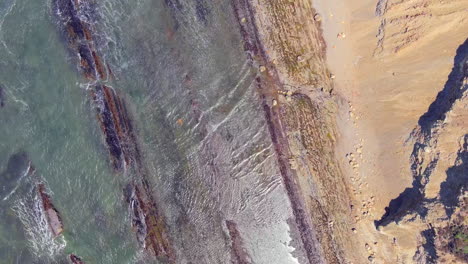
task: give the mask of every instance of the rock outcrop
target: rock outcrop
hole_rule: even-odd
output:
[[[260,69],[255,83],[261,95],[263,108],[277,156],[277,161],[290,202],[293,209],[295,226],[300,234],[301,243],[308,259],[300,259],[300,263],[336,263],[345,261],[346,257],[343,249],[349,245],[345,238],[350,229],[349,213],[347,191],[340,169],[336,162],[334,151],[335,137],[335,128],[334,113],[336,109],[336,99],[333,95],[333,85],[325,61],[325,47],[318,21],[310,20],[317,14],[308,1],[280,1],[268,2],[236,0],[233,3],[241,34],[244,41],[244,48],[252,63]]]
[[[162,214],[152,193],[149,185],[147,171],[144,165],[131,119],[123,96],[107,84],[108,78],[112,73],[98,53],[93,35],[93,26],[90,20],[93,7],[92,3],[82,1],[64,0],[54,0],[53,5],[53,10],[60,22],[70,50],[76,57],[79,63],[79,67],[83,77],[92,82],[89,92],[89,97],[96,107],[96,114],[109,154],[109,158],[115,173],[130,172],[135,175],[127,184],[125,196],[130,208],[130,213],[132,217],[132,226],[136,229],[137,239],[141,246],[157,257],[171,261],[175,261],[175,256],[169,241]]]
[[[413,259],[416,263],[431,263],[450,260],[454,258],[466,259],[468,255],[458,248],[464,243],[462,237],[466,237],[466,202],[468,182],[468,167],[467,144],[468,136],[466,128],[455,125],[457,121],[467,120],[466,109],[468,105],[468,40],[458,48],[453,67],[446,84],[435,100],[429,107],[427,112],[420,117],[418,125],[412,132],[408,141],[414,141],[413,150],[410,159],[410,166],[413,177],[412,187],[408,188],[390,203],[381,219],[376,222],[376,226],[385,232],[392,232],[394,223],[401,227],[412,226],[412,232],[419,233],[421,238]],[[457,156],[454,158],[447,149],[449,145],[458,142]],[[433,191],[438,185],[438,192]]]
[[[47,193],[45,187],[43,183],[39,183],[37,186],[38,192],[39,192],[39,196],[42,202],[42,208],[46,217],[47,221],[51,231],[55,237],[59,235],[63,232],[63,225],[58,211],[53,205],[50,197]]]

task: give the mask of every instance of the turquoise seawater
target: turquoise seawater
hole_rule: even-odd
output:
[[[246,251],[254,263],[294,263],[287,221],[292,215],[276,164],[273,148],[254,83],[256,70],[248,63],[230,1],[124,0],[95,1],[90,14],[94,30],[93,34],[100,54],[115,76],[106,82],[119,92],[127,102],[154,195],[164,216],[168,232],[179,263],[232,263],[232,248],[225,220],[237,222]],[[147,256],[137,242],[123,193],[127,175],[113,171],[109,162],[109,157],[93,106],[87,94],[90,84],[80,73],[76,56],[69,48],[49,0],[0,0],[0,87],[4,105],[0,111],[0,263],[68,263],[67,256],[74,253],[88,263],[158,263],[157,259]],[[40,205],[32,187],[38,182],[44,182],[54,205],[61,215],[64,231],[61,236],[53,239],[40,211]],[[36,168],[34,175],[26,175],[30,164]]]

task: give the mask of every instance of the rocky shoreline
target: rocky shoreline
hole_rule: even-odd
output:
[[[244,48],[252,62],[260,70],[255,83],[260,94],[265,116],[275,148],[278,163],[286,190],[295,216],[294,224],[306,256],[299,259],[300,263],[345,263],[347,258],[344,251],[344,239],[350,230],[348,217],[349,211],[346,186],[334,156],[335,129],[334,118],[337,106],[330,74],[325,64],[325,45],[321,35],[320,24],[312,19],[316,14],[314,9],[305,1],[277,1],[273,3],[237,0],[233,4],[241,34],[244,40]],[[303,31],[303,36],[290,36],[296,32]],[[308,16],[308,20],[301,19]]]

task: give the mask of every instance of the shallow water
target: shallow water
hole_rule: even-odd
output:
[[[104,0],[94,5],[90,17],[94,24],[96,44],[101,55],[112,70],[114,77],[106,82],[122,94],[128,104],[153,192],[162,211],[178,263],[229,263],[233,260],[231,242],[226,224],[227,220],[236,222],[244,248],[252,263],[297,263],[298,251],[293,258],[289,221],[292,214],[276,163],[274,151],[254,84],[256,71],[247,61],[230,1],[124,0]],[[0,108],[0,225],[0,263],[66,263],[67,254],[79,255],[86,263],[159,263],[157,259],[148,255],[138,246],[123,193],[128,175],[113,172],[109,160],[109,156],[91,103],[86,92],[90,84],[80,74],[75,56],[68,48],[49,1],[1,0],[0,5],[0,81],[4,97],[4,107]],[[53,239],[43,219],[33,188],[35,182],[45,182],[55,207],[60,213],[65,231],[60,237]],[[36,174],[24,176],[30,162],[36,167]],[[23,161],[13,162],[16,153],[24,153]]]

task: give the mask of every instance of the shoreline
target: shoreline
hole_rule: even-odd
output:
[[[301,263],[346,263],[351,261],[352,243],[346,238],[352,234],[348,192],[340,168],[336,161],[334,146],[336,138],[335,115],[338,108],[332,82],[332,76],[326,66],[325,55],[326,46],[319,23],[313,20],[303,25],[298,21],[293,21],[293,27],[301,25],[306,33],[304,39],[310,42],[300,40],[291,42],[286,31],[271,32],[266,29],[273,25],[277,28],[286,28],[277,14],[287,17],[290,15],[299,20],[303,17],[294,16],[299,12],[304,17],[314,17],[315,11],[307,0],[294,3],[286,1],[271,4],[265,4],[254,1],[234,1],[234,7],[244,41],[244,46],[253,64],[258,66],[260,73],[256,80],[278,161],[283,180],[293,211],[297,228],[308,260],[299,259]],[[296,53],[284,50],[285,46],[295,48],[302,51]],[[294,134],[298,134],[303,139],[298,141]]]
[[[434,196],[434,188],[444,180],[445,169],[432,172],[444,150],[436,150],[436,154],[423,155],[416,153],[421,148],[412,149],[408,139],[435,94],[427,91],[426,86],[436,91],[442,87],[454,56],[445,52],[458,46],[457,41],[445,42],[443,54],[430,51],[435,36],[443,36],[449,32],[448,28],[455,22],[445,19],[449,15],[461,23],[468,19],[456,3],[443,9],[446,13],[437,18],[439,3],[426,4],[421,15],[410,16],[419,10],[413,0],[390,2],[385,10],[376,15],[376,2],[311,1],[303,0],[268,3],[247,0],[250,10],[245,16],[237,14],[241,30],[247,23],[254,28],[252,39],[242,30],[246,49],[252,62],[260,70],[257,83],[287,192],[296,218],[296,225],[310,263],[363,263],[414,263],[419,258],[429,261],[436,259],[434,242],[429,249],[422,247],[426,241],[437,239],[432,223],[436,223],[441,229],[444,221],[434,219],[441,209],[431,209],[433,216],[425,217],[417,196],[404,197],[414,178],[423,178],[419,174],[414,176],[414,160],[429,160],[416,166],[426,170],[424,179],[429,180],[428,195]],[[461,144],[446,142],[449,152],[440,166],[447,169],[455,162],[453,153],[465,153]],[[398,217],[391,215],[400,199],[409,199],[407,213],[397,209]],[[416,37],[405,31],[398,31],[403,24],[411,28],[415,23]],[[445,133],[444,141],[455,133],[460,136],[460,127]],[[425,71],[431,72],[431,78],[423,78]],[[379,225],[384,218],[391,219],[383,226]],[[426,140],[428,145],[436,149],[436,144]],[[426,97],[421,103],[413,98]],[[465,36],[462,29],[456,36]],[[421,193],[427,191],[424,183]],[[419,220],[412,224],[413,217]],[[312,249],[317,255],[310,254]]]

